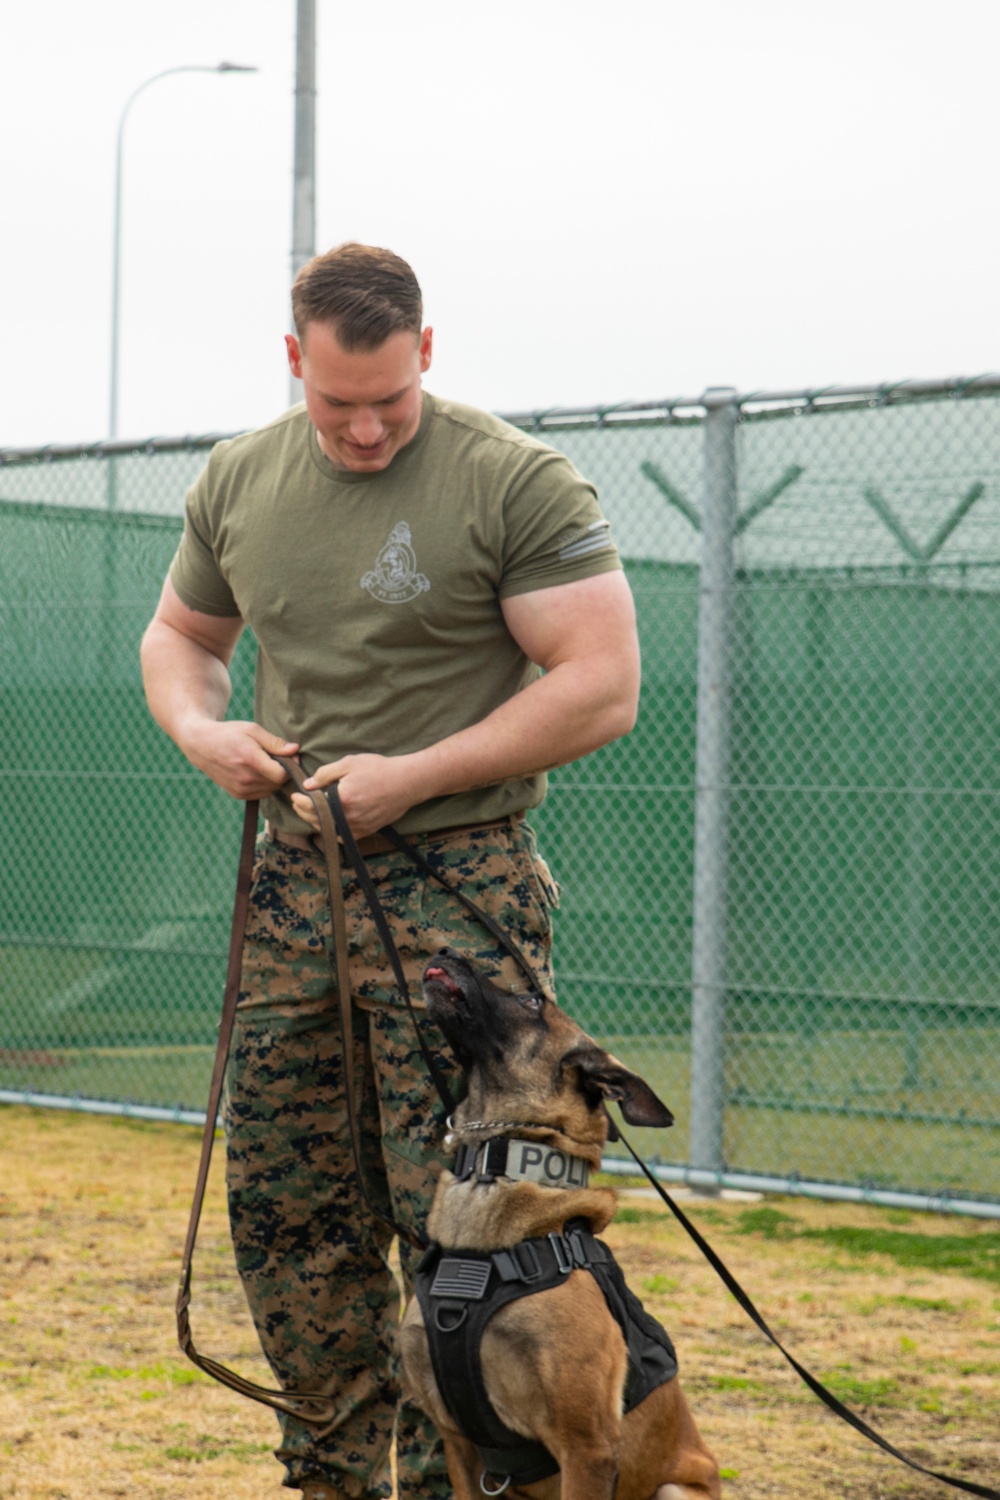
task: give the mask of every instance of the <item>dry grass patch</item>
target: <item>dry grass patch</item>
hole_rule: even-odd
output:
[[[0,1500],[252,1500],[280,1500],[282,1471],[270,1454],[277,1437],[273,1415],[204,1378],[175,1350],[173,1300],[198,1151],[198,1133],[186,1127],[0,1107],[0,1150],[7,1167],[0,1196]],[[757,1205],[694,1200],[685,1205],[791,1350],[898,1445],[926,1464],[994,1485],[1000,1484],[1000,1225],[785,1199]],[[823,1500],[852,1495],[912,1500],[948,1493],[895,1464],[826,1413],[747,1320],[671,1217],[656,1201],[623,1192],[619,1217],[608,1234],[634,1288],[673,1333],[695,1414],[727,1473],[727,1496]],[[194,1331],[199,1347],[269,1384],[233,1268],[219,1171],[209,1192],[195,1265]]]
[[[274,1419],[267,1410],[233,1395],[194,1369],[175,1347],[173,1304],[198,1148],[198,1133],[188,1128],[14,1108],[0,1109],[0,1150],[9,1167],[0,1197],[0,1492],[4,1500],[99,1500],[122,1495],[134,1500],[266,1500],[284,1495],[280,1468],[271,1455],[276,1440]],[[258,1352],[229,1250],[220,1172],[211,1189],[196,1259],[195,1337],[200,1346],[269,1384],[269,1373]]]

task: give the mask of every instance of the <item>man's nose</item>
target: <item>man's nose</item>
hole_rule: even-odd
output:
[[[351,439],[359,445],[372,446],[378,443],[384,434],[384,429],[380,418],[373,408],[362,408],[352,415],[350,426]]]

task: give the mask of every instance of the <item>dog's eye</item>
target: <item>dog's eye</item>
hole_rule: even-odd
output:
[[[536,1012],[540,1011],[542,1002],[539,996],[532,994],[525,994],[518,997],[523,1007],[529,1010]]]

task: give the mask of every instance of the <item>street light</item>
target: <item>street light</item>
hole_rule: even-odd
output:
[[[158,80],[174,74],[188,72],[231,73],[251,73],[259,71],[256,67],[223,62],[215,66],[187,65],[170,68],[150,77],[135,89],[126,102],[120,117],[117,136],[113,249],[112,324],[109,438],[117,438],[118,418],[118,382],[120,327],[120,282],[123,139],[125,123],[130,109],[138,95]]]

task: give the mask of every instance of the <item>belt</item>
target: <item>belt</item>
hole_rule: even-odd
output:
[[[447,837],[515,827],[524,821],[525,813],[520,811],[489,821],[437,829],[409,835],[415,842],[431,842]],[[269,820],[265,822],[265,834],[271,841],[315,854],[321,850],[323,844],[319,834],[309,835],[281,829]],[[398,851],[397,845],[381,835],[375,834],[356,840],[360,853],[365,857]]]

